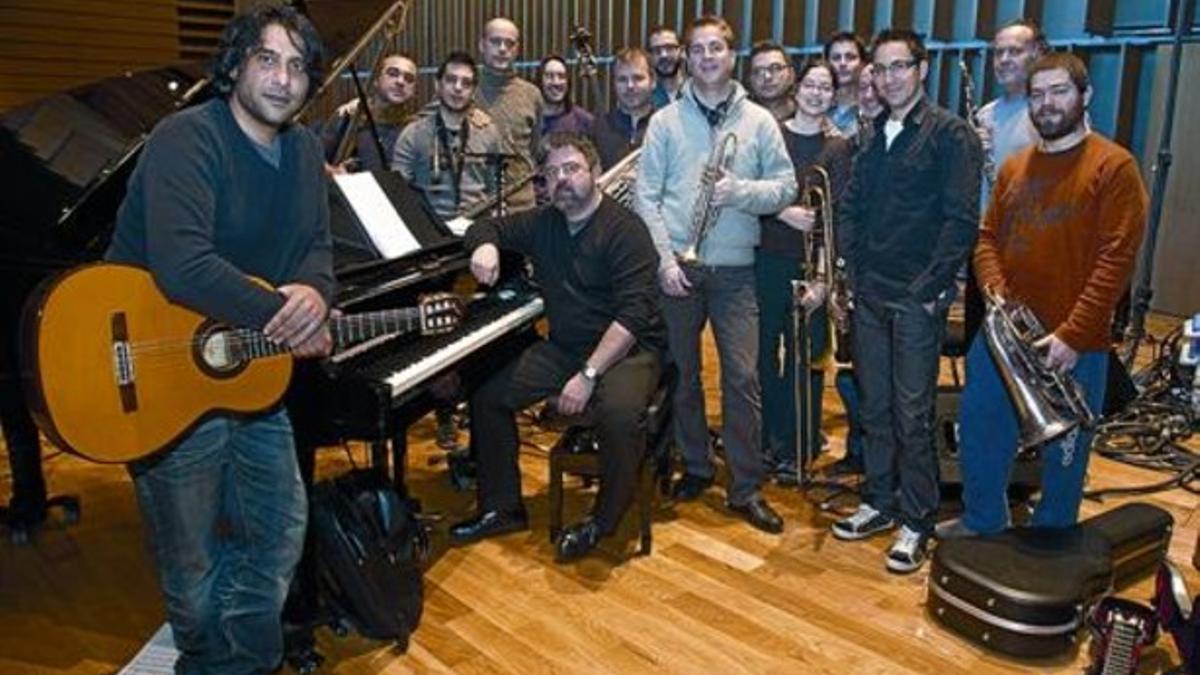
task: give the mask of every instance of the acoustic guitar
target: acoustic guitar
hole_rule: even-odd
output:
[[[169,447],[204,418],[216,413],[250,414],[269,409],[280,401],[290,382],[294,360],[284,347],[271,343],[261,332],[222,324],[167,300],[146,270],[132,266],[102,263],[75,268],[43,285],[28,301],[23,319],[22,368],[33,414],[41,429],[56,445],[85,459],[107,463],[130,462]],[[423,297],[418,306],[336,317],[328,320],[335,348],[381,335],[414,332],[433,334],[451,331],[463,317],[462,300],[446,293]]]

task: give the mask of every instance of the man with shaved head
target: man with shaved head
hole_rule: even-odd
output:
[[[488,21],[478,45],[483,63],[476,97],[479,108],[489,114],[498,127],[502,136],[511,147],[509,151],[521,157],[512,163],[512,168],[505,178],[509,181],[521,181],[532,175],[536,165],[535,159],[539,145],[544,103],[541,93],[537,86],[515,75],[514,63],[520,52],[520,29],[509,18],[497,17]],[[526,187],[509,199],[509,207],[518,210],[533,207],[534,195],[532,183]]]

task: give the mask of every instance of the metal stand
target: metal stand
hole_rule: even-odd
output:
[[[1155,253],[1169,171],[1173,159],[1171,144],[1184,34],[1192,24],[1192,13],[1195,3],[1185,0],[1176,0],[1176,13],[1167,93],[1151,198],[1151,207],[1133,299],[1132,315],[1127,332],[1127,341],[1130,346],[1125,357],[1125,366],[1130,369],[1141,342],[1145,337],[1145,320],[1153,294],[1151,286]]]
[[[817,501],[820,510],[828,510],[831,501],[842,495],[855,492],[854,488],[840,482],[831,480],[817,480],[810,471],[811,463],[816,458],[820,435],[818,430],[820,419],[813,416],[811,406],[811,343],[809,339],[810,321],[809,313],[803,306],[801,302],[805,292],[805,283],[800,280],[792,280],[793,364],[792,380],[795,391],[796,411],[795,410],[797,461],[796,465],[798,489],[810,495],[815,490],[829,491]]]

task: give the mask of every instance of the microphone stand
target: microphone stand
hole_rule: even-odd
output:
[[[1127,368],[1131,368],[1141,342],[1145,337],[1145,321],[1153,294],[1151,286],[1158,231],[1160,226],[1169,170],[1173,160],[1171,145],[1176,100],[1181,63],[1184,33],[1191,26],[1194,3],[1186,0],[1176,0],[1177,11],[1175,21],[1166,102],[1152,189],[1150,211],[1134,297],[1132,314],[1126,337],[1130,346],[1125,358]]]

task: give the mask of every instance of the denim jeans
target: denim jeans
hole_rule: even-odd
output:
[[[1019,430],[1014,410],[981,331],[971,345],[966,361],[966,383],[960,406],[960,453],[965,509],[962,524],[977,532],[990,534],[1004,529],[1008,522],[1007,484],[1017,448]],[[1092,432],[1080,430],[1042,446],[1042,495],[1031,521],[1033,526],[1066,527],[1076,523],[1087,468]],[[1104,399],[1108,361],[1108,352],[1083,352],[1071,374],[1079,384],[1092,411],[1099,413]]]
[[[761,444],[761,407],[757,366],[759,314],[755,294],[754,267],[688,267],[685,271],[692,286],[688,296],[680,298],[662,295],[662,313],[667,326],[671,357],[678,367],[679,379],[674,399],[676,441],[682,452],[686,473],[709,478],[715,473],[709,457],[708,429],[701,375],[701,334],[706,321],[712,324],[719,359],[722,399],[722,437],[732,481],[728,491],[728,502],[741,505],[755,496],[765,475]]]
[[[933,443],[933,408],[939,364],[940,350],[946,315],[952,296],[940,299],[931,313],[915,299],[884,300],[859,296],[853,316],[855,374],[862,398],[861,417],[865,438],[863,501],[921,534],[932,534],[939,500],[937,459]]]
[[[852,369],[839,368],[835,377],[835,386],[843,405],[847,419],[846,458],[859,462],[863,462],[864,450],[864,445],[858,387]]]
[[[762,451],[769,461],[798,461],[796,403],[799,384],[795,382],[794,309],[792,282],[802,277],[799,260],[759,251],[755,262],[756,286],[760,319],[758,361],[758,373],[762,391]],[[824,371],[818,367],[809,371],[806,378],[809,389],[809,415],[814,423],[805,433],[804,462],[808,462],[819,453]],[[825,307],[821,306],[808,317],[810,364],[819,365],[829,346],[829,321]]]
[[[301,553],[307,512],[305,493],[299,473],[289,419],[283,409],[248,419],[218,416],[203,422],[165,454],[130,466],[139,504],[147,527],[169,620],[180,655],[177,673],[254,673],[272,671],[283,657],[281,613],[290,580]]]

